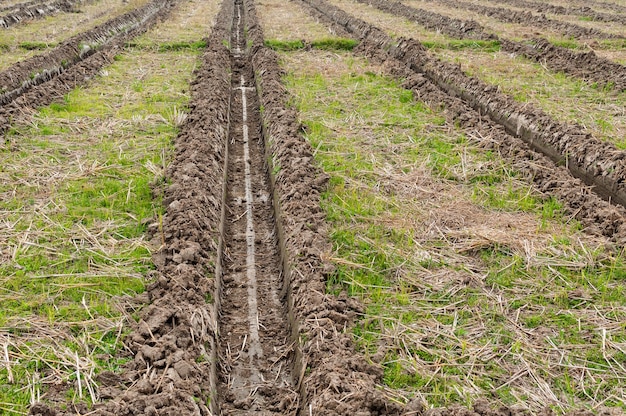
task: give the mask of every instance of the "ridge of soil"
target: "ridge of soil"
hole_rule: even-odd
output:
[[[621,13],[626,13],[626,6],[610,2],[606,2],[595,0],[589,0],[583,1],[579,0],[578,2],[583,4],[586,6],[593,6]]]
[[[617,91],[626,91],[626,67],[608,59],[598,56],[592,51],[578,53],[564,47],[555,45],[542,38],[532,39],[533,45],[502,38],[494,34],[486,33],[483,26],[472,20],[453,19],[424,9],[420,9],[405,5],[397,1],[371,0],[356,0],[362,3],[373,6],[383,11],[404,17],[429,29],[439,31],[453,37],[461,39],[496,40],[500,42],[502,50],[521,55],[528,59],[544,64],[553,71],[562,72],[579,78],[591,83],[596,83],[601,86],[609,85]]]
[[[228,134],[230,83],[230,54],[226,45],[229,39],[232,3],[225,1],[219,14],[203,55],[203,62],[191,86],[190,112],[175,141],[176,155],[165,173],[171,184],[164,190],[164,204],[168,207],[160,229],[154,230],[162,240],[162,247],[154,256],[155,265],[154,282],[148,286],[141,303],[149,304],[141,312],[140,318],[124,341],[131,360],[120,374],[106,372],[99,375],[101,398],[109,401],[95,405],[89,414],[113,416],[150,415],[214,415],[209,408],[215,406],[215,365],[218,331],[216,269],[221,214],[223,206],[224,167]],[[29,410],[31,415],[64,415],[88,413],[87,407],[79,405],[65,411],[38,402]],[[63,395],[46,399],[63,405]]]
[[[588,6],[572,7],[566,7],[547,3],[524,0],[499,0],[498,3],[511,5],[516,7],[532,9],[539,13],[549,13],[561,15],[572,15],[584,17],[588,17],[595,21],[612,22],[618,22],[626,25],[626,16],[617,14],[612,14],[596,11],[592,8]]]
[[[598,186],[588,186],[572,175],[582,175],[586,180],[611,181],[619,188],[623,182],[626,166],[623,152],[618,150],[612,145],[600,142],[587,134],[583,134],[579,126],[557,123],[544,113],[529,106],[521,106],[510,98],[498,92],[496,87],[490,86],[467,76],[456,66],[442,62],[429,56],[423,46],[415,40],[403,38],[397,43],[381,30],[322,0],[305,0],[316,16],[335,28],[347,30],[351,35],[361,42],[357,51],[389,66],[392,74],[406,80],[404,86],[412,90],[416,96],[437,108],[444,107],[448,117],[465,127],[480,131],[484,139],[479,141],[482,146],[496,149],[505,157],[513,161],[516,168],[525,172],[541,191],[555,194],[568,203],[570,212],[594,233],[607,236],[619,243],[626,241],[626,209],[602,199],[598,194]],[[611,169],[605,170],[609,165],[621,173],[614,176]]]
[[[62,12],[75,12],[77,4],[81,4],[81,0],[55,0],[53,1],[33,1],[11,6],[6,6],[0,9],[3,12],[9,10],[11,11],[0,16],[0,27],[6,28],[23,22],[28,20],[41,18]]]
[[[363,309],[356,299],[349,298],[344,294],[338,297],[326,293],[326,279],[333,270],[332,265],[324,259],[331,251],[324,211],[320,208],[320,195],[327,185],[328,176],[315,165],[312,148],[302,135],[296,111],[288,106],[289,96],[282,83],[282,72],[275,52],[263,46],[263,31],[258,23],[252,1],[244,0],[249,16],[249,35],[252,41],[254,71],[259,74],[258,81],[267,143],[273,166],[281,169],[273,176],[274,196],[280,214],[279,233],[285,256],[285,270],[291,283],[290,308],[294,320],[298,322],[300,345],[299,351],[301,368],[297,369],[303,401],[300,414],[347,415],[403,415],[404,407],[388,400],[376,386],[382,382],[383,369],[378,365],[368,363],[365,357],[355,351],[351,335],[344,330]]]
[[[6,105],[35,87],[50,81],[68,71],[74,66],[94,54],[123,45],[123,42],[144,32],[161,17],[167,14],[175,4],[175,0],[154,0],[141,7],[114,18],[85,32],[79,34],[65,41],[47,53],[35,56],[17,63],[0,73],[0,105],[2,109],[2,115],[6,114]],[[41,105],[39,102],[33,105]]]
[[[493,7],[452,0],[425,0],[435,2],[452,8],[468,10],[496,19],[503,22],[520,24],[542,28],[558,30],[564,35],[579,39],[597,38],[606,39],[623,39],[624,37],[592,28],[588,28],[572,23],[560,21],[548,18],[543,14],[534,14],[529,11],[517,11],[500,7]]]

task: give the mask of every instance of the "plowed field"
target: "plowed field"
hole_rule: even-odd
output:
[[[87,2],[7,2],[0,4],[0,117],[3,140],[0,151],[0,414],[16,415],[400,415],[623,414],[626,403],[626,145],[626,4],[623,0],[582,2],[403,0],[162,0],[121,2],[99,0]]]

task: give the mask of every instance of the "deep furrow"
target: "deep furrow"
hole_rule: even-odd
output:
[[[246,414],[295,414],[299,404],[292,374],[293,362],[293,349],[286,309],[281,294],[284,283],[269,174],[265,158],[259,102],[246,37],[244,4],[236,2],[231,43],[232,86],[226,191],[226,210],[223,239],[219,353],[218,378],[218,404],[223,415]]]

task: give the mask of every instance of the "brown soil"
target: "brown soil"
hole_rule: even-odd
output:
[[[484,6],[472,3],[462,2],[451,0],[425,0],[431,1],[453,8],[468,10],[491,17],[504,22],[522,24],[535,27],[542,29],[552,29],[560,31],[563,35],[572,37],[576,39],[597,39],[624,38],[624,36],[620,36],[598,30],[592,28],[588,28],[572,23],[565,22],[548,18],[543,14],[534,14],[528,11],[524,12],[507,9],[508,8]]]
[[[246,47],[247,41],[245,28],[249,26],[248,14],[241,1],[236,1],[231,42],[232,65],[230,130],[226,190],[226,208],[223,226],[224,246],[222,253],[223,270],[220,294],[220,327],[218,379],[218,403],[221,414],[274,414],[295,415],[299,407],[299,395],[295,388],[294,367],[294,342],[285,303],[285,295],[289,287],[284,278],[268,167],[265,161],[264,141],[262,135],[260,110],[250,52]]]
[[[483,27],[473,20],[463,20],[450,18],[427,10],[410,7],[396,1],[372,0],[357,0],[363,3],[369,4],[383,11],[402,16],[431,30],[440,31],[452,37],[462,39],[496,40],[500,42],[502,50],[520,55],[546,65],[551,70],[568,74],[602,86],[609,85],[619,91],[626,90],[626,67],[610,60],[597,56],[593,51],[578,53],[566,48],[554,45],[544,39],[534,39],[532,45],[502,38],[490,33],[486,33]]]
[[[252,0],[224,1],[192,87],[191,111],[176,140],[176,156],[166,173],[171,184],[163,191],[167,212],[160,229],[153,230],[163,245],[155,257],[154,283],[149,286],[143,302],[149,302],[124,344],[132,359],[122,374],[101,373],[101,398],[110,400],[90,408],[80,405],[62,412],[53,408],[63,404],[63,394],[47,396],[52,405],[35,404],[30,415],[208,415],[212,414],[421,415],[495,416],[517,414],[512,408],[492,409],[486,401],[477,402],[472,409],[458,407],[425,411],[417,402],[402,406],[388,399],[377,386],[382,380],[382,369],[355,352],[351,336],[345,329],[363,309],[353,298],[325,294],[326,278],[333,268],[324,260],[330,250],[320,196],[328,177],[314,165],[312,148],[301,136],[296,112],[289,109],[276,54],[265,47]],[[308,0],[322,19],[332,19],[339,33],[349,32],[361,39],[360,53],[385,62],[390,72],[407,80],[405,86],[434,107],[444,104],[449,118],[490,138],[483,143],[509,157],[546,191],[560,196],[570,203],[570,209],[590,227],[624,241],[624,210],[600,199],[563,167],[559,167],[504,130],[511,128],[492,121],[500,113],[474,110],[487,100],[517,116],[519,135],[531,134],[531,139],[546,139],[528,126],[541,122],[559,140],[566,134],[571,163],[589,168],[606,169],[606,178],[619,165],[606,163],[606,148],[597,145],[596,159],[578,160],[578,145],[590,137],[573,137],[569,126],[557,125],[535,110],[517,108],[497,93],[444,64],[432,61],[416,41],[404,40],[398,45],[382,32],[319,0]],[[441,80],[463,87],[469,96],[441,86]]]

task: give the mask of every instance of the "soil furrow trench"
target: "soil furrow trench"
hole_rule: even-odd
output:
[[[232,84],[226,191],[226,210],[221,258],[222,268],[220,337],[218,375],[218,404],[222,414],[296,414],[299,404],[299,396],[294,386],[293,373],[293,345],[287,311],[281,292],[285,283],[282,270],[271,184],[265,156],[259,103],[253,69],[247,48],[245,11],[241,2],[236,2],[231,40]]]

